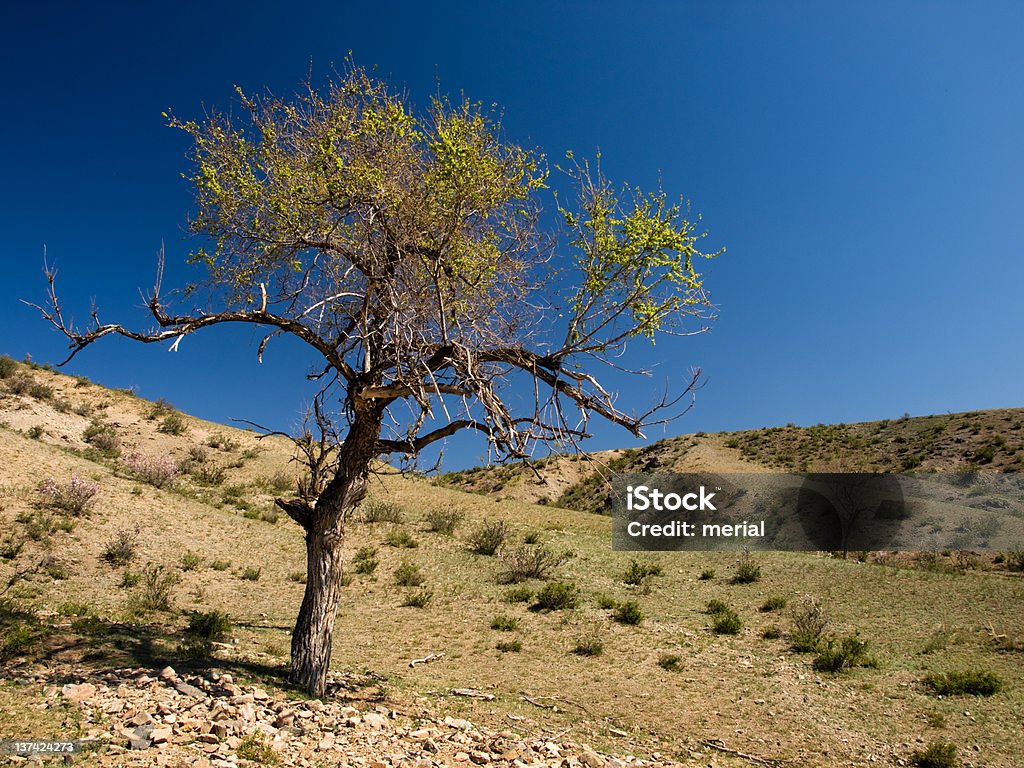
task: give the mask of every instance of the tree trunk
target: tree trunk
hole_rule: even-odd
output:
[[[342,585],[344,529],[347,515],[366,495],[369,466],[375,455],[380,425],[380,409],[369,418],[353,425],[340,450],[338,471],[313,506],[306,506],[299,512],[286,503],[281,506],[304,527],[307,555],[307,577],[303,599],[292,636],[291,651],[291,680],[317,699],[324,695],[331,658],[333,634]]]

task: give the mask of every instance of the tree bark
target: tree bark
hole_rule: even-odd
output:
[[[373,459],[380,426],[379,415],[383,408],[375,408],[377,418],[354,424],[341,448],[338,472],[312,507],[303,515],[289,513],[304,526],[307,554],[307,577],[303,599],[292,636],[291,651],[291,681],[316,698],[321,698],[325,692],[331,657],[333,634],[342,586],[345,523],[348,513],[365,498],[370,464]]]

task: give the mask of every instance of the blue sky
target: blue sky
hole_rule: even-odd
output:
[[[63,341],[18,300],[43,298],[42,249],[59,269],[65,306],[83,319],[94,297],[106,318],[146,325],[138,290],[150,285],[161,240],[167,245],[168,285],[185,280],[183,223],[191,207],[185,135],[165,127],[161,111],[198,118],[204,105],[230,106],[233,84],[287,94],[310,72],[321,77],[349,51],[423,104],[438,89],[501,105],[509,138],[538,147],[557,159],[569,148],[584,156],[600,148],[610,178],[689,197],[710,233],[706,245],[729,250],[707,269],[707,284],[720,313],[712,334],[635,349],[630,362],[654,366],[653,378],[620,385],[621,403],[646,403],[690,366],[701,365],[708,381],[686,418],[650,435],[843,421],[1021,405],[1024,259],[1024,6],[1018,3],[439,3],[290,3],[5,5],[0,14],[3,89],[0,281],[0,352],[47,362],[62,359]],[[178,353],[111,339],[82,353],[67,369],[111,386],[133,386],[146,398],[164,397],[190,413],[216,420],[246,417],[280,429],[293,425],[303,403],[303,364],[298,350],[284,346],[257,366],[254,332],[217,330],[191,338]],[[477,463],[484,457],[482,441],[469,438],[449,447],[448,467]],[[597,428],[592,449],[637,444],[622,431]]]

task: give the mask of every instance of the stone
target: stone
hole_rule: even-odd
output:
[[[127,725],[136,727],[143,726],[152,722],[152,717],[148,712],[142,711],[137,713],[126,722]]]
[[[485,752],[479,751],[472,751],[469,755],[469,759],[474,763],[478,765],[485,765],[491,762],[491,756]]]
[[[273,723],[275,727],[280,728],[293,725],[296,718],[296,712],[291,709],[284,709],[278,714]]]
[[[252,695],[253,699],[257,701],[262,701],[267,700],[270,698],[266,691],[257,687],[253,688]]]
[[[422,742],[422,749],[427,752],[434,754],[438,753],[440,750],[437,744],[432,739],[428,738]]]
[[[172,738],[173,733],[171,728],[156,728],[151,731],[149,738],[153,744],[160,744],[168,741]]]
[[[605,768],[605,760],[599,755],[591,750],[584,750],[580,756],[581,762],[589,768]]]
[[[61,689],[62,694],[69,700],[78,703],[87,700],[96,694],[96,687],[89,683],[83,683],[81,684],[70,684],[64,685]]]
[[[447,725],[457,730],[468,731],[472,729],[472,723],[464,719],[445,717],[443,721],[445,725]]]
[[[389,723],[386,717],[376,712],[363,714],[362,719],[363,723],[374,729],[383,729],[388,727]]]
[[[159,675],[160,679],[169,680],[176,678],[177,674],[173,667],[167,666],[160,671]]]

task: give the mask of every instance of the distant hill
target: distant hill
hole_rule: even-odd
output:
[[[1011,408],[868,422],[800,427],[794,425],[714,434],[699,433],[661,440],[643,448],[612,451],[572,457],[555,456],[533,462],[484,467],[440,475],[435,483],[447,487],[590,512],[606,512],[608,497],[607,477],[614,473],[652,473],[669,471],[754,472],[779,471],[861,471],[884,472],[940,471],[1024,471],[1024,409]]]

